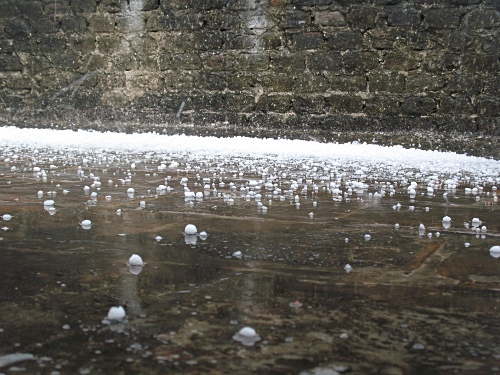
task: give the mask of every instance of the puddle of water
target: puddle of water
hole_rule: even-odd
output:
[[[146,374],[166,371],[220,373],[313,373],[319,369],[348,368],[354,373],[490,373],[500,361],[498,310],[500,283],[498,260],[491,257],[487,249],[500,243],[500,225],[493,183],[485,183],[482,192],[466,194],[465,189],[478,185],[464,175],[455,191],[435,186],[433,196],[428,196],[426,176],[410,179],[418,182],[416,197],[410,197],[401,177],[383,169],[364,177],[357,176],[358,166],[320,168],[306,161],[189,158],[185,155],[130,154],[124,155],[102,151],[82,154],[26,149],[13,158],[9,149],[0,154],[0,175],[0,215],[9,214],[13,218],[1,221],[0,244],[0,354],[29,353],[37,358],[12,365],[25,367],[27,373],[91,373],[119,371]],[[261,339],[252,346],[242,345],[232,337],[245,326],[254,327]],[[125,306],[127,323],[101,324],[111,306]],[[131,273],[126,264],[132,254],[139,254],[147,265]],[[183,232],[188,223],[209,236],[187,238]],[[480,218],[487,232],[474,231],[472,218]],[[203,199],[186,199],[186,190],[203,193]],[[53,199],[55,212],[42,205],[46,199]],[[450,229],[443,228],[442,217],[452,217]],[[83,220],[92,221],[89,230],[81,226]],[[417,233],[420,222],[427,228],[424,234]],[[132,186],[136,190],[132,199],[126,194]],[[349,274],[343,269],[347,263],[353,267]],[[172,189],[156,190],[162,184]],[[449,177],[442,175],[436,185]],[[232,255],[241,251],[241,259]]]

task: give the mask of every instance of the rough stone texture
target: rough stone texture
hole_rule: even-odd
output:
[[[500,8],[497,1],[483,0],[424,1],[370,0],[342,1],[318,0],[189,0],[4,0],[0,17],[0,124],[7,125],[70,128],[80,127],[126,131],[152,131],[255,135],[301,134],[304,129],[325,134],[342,131],[420,131],[461,132],[499,136]]]

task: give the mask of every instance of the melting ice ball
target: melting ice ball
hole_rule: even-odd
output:
[[[491,247],[489,251],[490,251],[490,255],[495,258],[500,258],[500,246],[495,246]]]
[[[92,220],[83,220],[80,225],[81,225],[83,229],[87,230],[91,229],[92,222],[90,221]]]
[[[187,224],[189,225],[186,225],[184,232],[186,235],[190,235],[197,234],[197,230],[196,226],[192,224]]]
[[[205,240],[209,237],[208,236],[207,232],[203,231],[199,233],[199,238],[204,241]]]
[[[125,318],[126,314],[124,308],[121,306],[115,306],[111,307],[106,318],[109,322],[119,322],[123,320]]]
[[[135,254],[134,254],[129,258],[128,265],[129,266],[144,266],[144,263],[142,259],[139,255]]]
[[[261,340],[260,336],[256,333],[255,329],[254,329],[250,327],[244,327],[238,332],[234,335],[233,334],[233,339],[242,343],[243,345],[248,346],[252,346],[257,342]]]
[[[10,221],[12,218],[13,217],[9,214],[4,214],[2,217],[3,220],[6,221]]]
[[[55,200],[45,200],[44,202],[44,206],[53,206],[55,202],[53,201]]]
[[[353,267],[351,265],[347,264],[346,264],[344,268],[344,271],[345,269],[346,273],[350,273],[352,271]]]
[[[364,236],[364,240],[366,241],[370,241],[372,237],[371,236],[370,234],[365,234]]]

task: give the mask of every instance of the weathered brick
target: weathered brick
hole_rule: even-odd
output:
[[[228,87],[228,78],[227,74],[212,73],[206,72],[201,72],[196,78],[196,86],[203,90],[222,91]]]
[[[450,9],[430,9],[424,12],[424,22],[428,28],[437,29],[455,28],[459,26],[460,20],[460,14],[458,10]]]
[[[174,25],[174,19],[172,15],[155,13],[148,17],[146,24],[146,29],[149,31],[165,31],[173,29]]]
[[[477,106],[477,112],[480,116],[489,117],[498,117],[500,112],[500,100],[497,98],[482,98],[478,101]]]
[[[446,116],[453,115],[471,115],[475,113],[475,109],[471,102],[470,98],[466,96],[458,96],[450,97],[452,96],[447,96],[440,99],[439,106],[437,113]]]
[[[344,14],[339,11],[321,11],[316,11],[314,14],[314,23],[324,26],[343,26],[347,23]]]
[[[362,112],[372,116],[383,115],[399,115],[400,111],[400,98],[391,96],[381,95],[373,95],[365,100],[365,107]]]
[[[142,6],[141,10],[144,11],[151,11],[159,8],[159,4],[160,0],[142,0]]]
[[[379,68],[379,61],[378,57],[375,53],[371,52],[349,51],[342,56],[344,71],[348,74],[356,73],[360,73],[372,70]]]
[[[497,76],[492,76],[487,78],[484,82],[484,94],[489,95],[496,96],[500,96],[500,75],[495,75]]]
[[[0,55],[0,71],[21,71],[23,67],[20,60],[18,56],[10,55],[9,55],[4,54]]]
[[[243,94],[235,94],[229,93],[225,95],[225,106],[224,111],[241,112],[251,112],[255,111],[255,97],[251,95]]]
[[[305,54],[301,53],[288,53],[284,54],[275,54],[271,55],[271,66],[274,71],[282,72],[285,71],[291,72],[296,71],[303,71],[306,67],[306,59]]]
[[[240,55],[237,61],[237,65],[239,69],[246,70],[266,70],[269,66],[269,56],[265,54],[255,53],[246,53]]]
[[[500,70],[499,60],[498,56],[498,52],[492,54],[466,54],[463,58],[463,63],[462,67],[465,72],[472,73],[486,73],[497,74]]]
[[[461,94],[476,95],[482,93],[483,83],[483,78],[480,76],[474,76],[456,75],[449,78],[445,90],[449,94]]]
[[[398,7],[390,10],[387,15],[388,25],[391,26],[414,26],[418,25],[421,21],[421,12],[417,9],[404,6],[405,7]]]
[[[299,50],[316,49],[320,49],[324,42],[324,35],[320,32],[300,32],[302,33],[293,34],[292,39],[294,48]]]
[[[4,34],[6,38],[15,40],[20,39],[31,36],[30,20],[26,19],[18,18],[12,18],[7,20],[3,25],[4,27]]]
[[[329,88],[334,91],[339,91],[355,93],[361,91],[366,91],[367,87],[367,78],[364,76],[359,75],[359,76],[332,75],[331,75],[328,75]]]
[[[406,91],[413,93],[420,93],[430,91],[435,91],[441,89],[445,84],[443,76],[435,74],[426,73],[420,72],[410,72],[406,79]]]
[[[370,29],[375,27],[377,23],[378,16],[378,12],[376,8],[370,7],[352,7],[347,15],[347,20],[349,25],[353,28]]]
[[[116,13],[121,12],[122,9],[120,0],[103,0],[99,2],[99,8],[104,12],[112,13]]]
[[[280,17],[279,22],[279,26],[284,29],[301,28],[307,26],[311,24],[311,15],[308,11],[294,10],[288,10]]]
[[[259,46],[266,50],[274,50],[279,49],[284,46],[285,43],[283,34],[279,32],[267,32],[263,34],[262,34],[259,39]]]
[[[4,39],[0,38],[0,52],[1,54],[5,54],[12,53],[14,50],[13,41],[11,40]]]
[[[409,116],[428,116],[432,114],[436,111],[436,102],[434,99],[427,97],[405,97],[401,105],[401,114]]]
[[[79,16],[75,16],[73,17],[63,18],[61,24],[62,22],[62,29],[67,32],[73,33],[78,32],[83,32],[86,30],[87,26],[87,21],[85,17]]]
[[[280,112],[282,113],[290,111],[292,107],[292,96],[288,95],[281,95],[266,95],[260,96],[255,108],[257,111],[261,111]]]
[[[71,7],[74,13],[91,13],[96,11],[97,5],[97,0],[72,0],[71,3]]]
[[[363,38],[360,32],[356,31],[334,31],[334,32],[327,34],[327,43],[332,49],[337,51],[354,50],[360,49],[363,45]]]
[[[186,53],[187,54],[176,54],[172,56],[170,63],[170,69],[176,69],[195,70],[200,69],[202,65],[201,59],[199,55]]]
[[[319,71],[323,71],[323,70],[341,73],[343,66],[343,62],[342,55],[337,52],[317,52],[308,56],[308,65],[311,70]]]
[[[387,71],[373,71],[368,74],[369,82],[369,87],[371,92],[385,92],[402,93],[404,90],[405,79],[404,75],[397,72]]]
[[[93,31],[91,32],[102,33],[108,33],[112,31],[115,27],[115,19],[111,17],[100,16],[96,16],[89,19],[89,28]]]
[[[413,51],[403,51],[400,50],[396,51],[389,51],[383,55],[383,60],[384,68],[392,70],[397,70],[406,71],[416,69],[419,65],[419,58],[417,54]]]
[[[325,99],[321,96],[304,96],[300,95],[295,97],[292,101],[292,108],[294,112],[298,114],[313,113],[317,114],[325,112]]]
[[[488,9],[478,9],[468,13],[465,17],[465,21],[470,30],[488,30],[498,28],[500,27],[500,10]]]
[[[358,113],[362,111],[364,102],[362,98],[358,96],[354,95],[331,95],[325,98],[330,112],[335,113]]]

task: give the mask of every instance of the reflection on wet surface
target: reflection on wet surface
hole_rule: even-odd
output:
[[[362,170],[354,166],[305,161],[190,158],[186,155],[137,154],[123,156],[109,152],[84,153],[40,150],[22,152],[5,149],[0,156],[0,215],[6,215],[0,223],[0,373],[79,374],[115,373],[130,374],[182,373],[331,374],[346,372],[361,374],[474,374],[499,373],[500,353],[498,312],[500,284],[498,259],[491,257],[488,249],[500,244],[500,227],[495,186],[498,170],[486,177],[418,175],[416,171]],[[126,320],[104,321],[113,305],[125,307]],[[243,327],[251,327],[260,340],[255,340],[239,336]],[[197,226],[194,235],[184,231],[188,223]],[[447,186],[443,181],[455,177],[456,187]],[[414,195],[408,193],[411,181],[417,183]],[[140,256],[144,265],[132,258],[134,254]],[[17,358],[1,356],[22,352]]]

